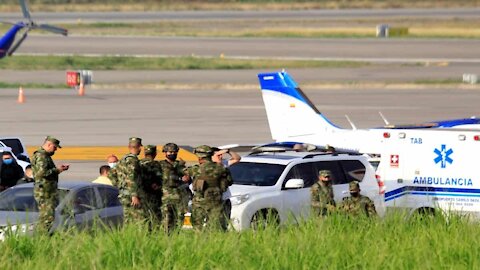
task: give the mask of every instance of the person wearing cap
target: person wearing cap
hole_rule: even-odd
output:
[[[343,199],[342,203],[339,207],[340,211],[353,216],[359,216],[364,215],[368,217],[373,217],[377,215],[373,201],[369,198],[360,194],[360,187],[358,181],[353,181],[349,183],[349,189],[351,197],[347,197]]]
[[[182,160],[177,160],[179,149],[178,145],[174,143],[168,143],[164,145],[162,150],[166,159],[160,161],[162,169],[163,183],[162,208],[162,223],[164,228],[168,233],[172,232],[175,228],[181,228],[183,224],[184,216],[188,209],[188,203],[191,196],[190,191],[188,188],[188,177],[186,177],[184,173],[185,167],[185,162]]]
[[[227,189],[232,182],[231,176],[229,170],[211,160],[214,152],[212,148],[206,145],[202,145],[194,149],[194,152],[198,158],[199,164],[188,168],[187,172],[193,181],[193,186],[194,194],[192,202],[192,224],[195,229],[202,229],[204,226],[212,228],[226,230],[227,228],[227,222],[222,199],[222,195]]]
[[[226,167],[232,166],[232,165],[237,163],[241,161],[241,156],[237,153],[229,149],[220,149],[216,147],[211,147],[214,152],[214,153],[212,157],[213,162],[215,162]],[[223,160],[223,156],[226,154],[230,155],[230,159],[226,160]]]
[[[211,147],[214,152],[214,153],[212,157],[212,161],[227,168],[241,161],[241,156],[237,153],[229,149],[220,149],[216,147]],[[230,200],[225,200],[224,203],[225,213],[228,220],[230,219],[232,206],[231,205]],[[231,197],[231,194],[228,188],[224,195],[228,198]],[[223,156],[226,154],[230,155],[230,159],[226,160],[223,160]],[[234,183],[233,182],[228,184],[228,186],[232,185]]]
[[[149,225],[152,226],[160,223],[161,217],[162,187],[162,168],[160,162],[155,160],[157,153],[157,147],[154,145],[146,145],[144,148],[144,153],[145,157],[140,161],[141,175],[142,182],[145,193],[142,199],[143,204],[145,209],[148,216]]]
[[[110,170],[108,177],[112,182],[113,185],[119,189],[119,198],[123,207],[124,217],[124,223],[139,222],[144,222],[146,216],[140,197],[143,191],[142,187],[139,161],[138,156],[141,152],[142,142],[141,138],[135,137],[130,137],[128,147],[129,153],[122,158],[114,168]]]
[[[60,146],[60,141],[52,136],[47,136],[42,146],[34,152],[31,159],[31,163],[33,174],[33,178],[35,179],[34,188],[34,197],[37,203],[39,211],[38,222],[38,230],[44,232],[50,232],[55,218],[55,209],[58,203],[58,182],[59,174],[69,169],[69,164],[62,164],[59,166],[55,166],[52,157]]]
[[[336,206],[331,179],[332,176],[330,170],[320,170],[319,172],[318,181],[312,185],[311,190],[311,206],[314,213],[318,216],[325,216],[333,212]]]

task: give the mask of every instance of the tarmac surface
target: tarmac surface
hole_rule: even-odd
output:
[[[480,63],[480,40],[430,39],[304,39],[282,38],[207,38],[185,37],[148,37],[72,36],[68,37],[54,36],[37,36],[31,35],[21,46],[17,53],[50,54],[128,55],[159,56],[219,56],[223,53],[226,57],[261,58],[307,59],[327,60],[344,60],[378,62],[393,62],[406,63],[432,61],[443,61],[463,63]]]
[[[480,8],[458,8],[444,9],[439,9],[351,9],[329,10],[299,10],[277,11],[168,11],[146,12],[60,12],[53,13],[47,12],[37,12],[33,11],[33,17],[36,21],[52,23],[76,23],[81,22],[85,23],[102,22],[121,22],[125,23],[158,21],[165,20],[176,20],[180,21],[189,20],[246,20],[250,19],[289,20],[295,19],[296,20],[319,20],[323,19],[328,20],[334,19],[345,20],[368,18],[366,19],[379,18],[434,18],[439,19],[452,18],[461,19],[478,18],[480,13]],[[14,12],[8,13],[2,12],[0,16],[4,21],[17,21],[22,19],[20,12]]]
[[[0,122],[3,136],[12,135],[21,136],[27,145],[38,145],[46,134],[51,134],[60,138],[65,145],[123,145],[131,135],[144,138],[146,143],[154,143],[161,144],[172,140],[182,145],[246,143],[260,143],[271,140],[260,90],[256,89],[241,90],[204,89],[200,90],[87,90],[86,96],[80,97],[74,90],[26,90],[26,104],[16,104],[18,89],[5,89],[0,92],[0,106],[3,112]],[[472,116],[478,114],[478,104],[480,99],[478,90],[452,88],[448,87],[437,89],[385,89],[351,88],[326,90],[307,88],[303,89],[325,116],[341,126],[348,126],[344,115],[348,114],[354,123],[360,128],[382,126],[382,121],[377,112],[381,110],[391,123],[411,123]]]
[[[26,91],[26,104],[16,104],[17,89],[7,89],[0,92],[0,104],[2,115],[0,122],[3,136],[20,136],[27,145],[40,145],[46,135],[53,135],[59,138],[65,147],[84,145],[120,146],[127,144],[129,136],[138,136],[143,138],[145,144],[161,144],[172,141],[182,145],[196,146],[201,144],[220,145],[236,143],[243,144],[259,144],[271,141],[267,120],[260,91],[256,89],[238,90],[120,90],[89,90],[86,96],[80,97],[73,90],[34,90]],[[320,90],[305,88],[305,92],[324,115],[334,123],[344,127],[350,128],[344,115],[348,115],[359,128],[383,126],[383,122],[378,113],[380,110],[391,123],[403,124],[474,116],[479,114],[478,107],[480,99],[478,90],[446,88],[436,89],[346,89]],[[72,171],[64,175],[65,179],[92,179],[96,177],[98,167],[104,162],[98,161],[72,161]]]
[[[447,80],[461,81],[463,74],[480,74],[480,65],[468,63],[431,63],[421,65],[381,64],[356,68],[328,68],[306,69],[291,69],[285,67],[287,71],[295,74],[295,80],[302,85],[307,84],[381,82],[397,83],[408,82],[439,82]],[[254,70],[192,70],[150,71],[146,70],[136,71],[93,71],[93,79],[96,84],[158,84],[162,85],[177,84],[245,84],[254,85],[258,84],[257,74],[263,72],[273,72],[278,70],[272,69],[256,69]],[[57,71],[53,70],[36,71],[1,70],[1,82],[25,84],[29,83],[64,84],[66,80],[66,70]]]

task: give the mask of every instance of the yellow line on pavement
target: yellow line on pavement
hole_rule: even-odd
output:
[[[106,161],[107,157],[112,154],[116,155],[118,158],[122,158],[128,151],[127,146],[63,146],[63,148],[57,150],[54,156],[55,159],[62,160],[83,160]],[[184,149],[180,149],[178,156],[179,159],[182,159],[187,162],[193,162],[198,160],[196,156],[192,153]],[[38,149],[38,147],[30,146],[26,149],[31,156],[34,151]],[[156,159],[160,160],[164,158],[163,153],[159,152]],[[158,145],[157,149],[161,151],[163,145]],[[143,154],[140,155],[143,157]]]

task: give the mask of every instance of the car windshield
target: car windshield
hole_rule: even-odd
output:
[[[234,184],[243,185],[266,186],[272,186],[276,184],[280,176],[284,170],[286,166],[285,165],[271,164],[260,163],[244,162],[240,162],[236,164],[229,167],[231,172]]]
[[[22,188],[12,188],[0,193],[0,211],[9,211],[32,212],[38,212],[38,207],[33,195],[33,187],[26,187]],[[63,200],[69,191],[64,189],[59,189],[59,201]]]

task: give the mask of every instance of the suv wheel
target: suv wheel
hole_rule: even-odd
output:
[[[277,211],[272,209],[264,209],[257,211],[252,218],[250,225],[250,227],[254,230],[261,230],[266,228],[269,226],[277,227],[280,223],[280,219]]]

